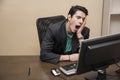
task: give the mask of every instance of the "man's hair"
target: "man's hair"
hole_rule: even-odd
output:
[[[81,11],[85,13],[87,17],[88,13],[88,11],[85,7],[77,5],[74,6],[73,5],[69,11],[68,15],[69,15],[73,16],[77,11]]]

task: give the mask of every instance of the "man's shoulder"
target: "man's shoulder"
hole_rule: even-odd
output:
[[[65,20],[62,20],[62,21],[52,24],[49,26],[49,29],[54,31],[55,29],[55,31],[58,30],[63,26],[64,26]]]

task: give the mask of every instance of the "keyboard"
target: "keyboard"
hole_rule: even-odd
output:
[[[76,73],[77,63],[75,63],[71,64],[62,66],[59,68],[64,74],[69,76],[70,75],[74,75]]]

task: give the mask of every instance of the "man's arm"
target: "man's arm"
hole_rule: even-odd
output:
[[[77,53],[73,53],[75,54],[67,55],[61,55],[59,60],[62,61],[77,61],[78,59],[79,54]]]
[[[50,28],[49,27],[44,38],[41,44],[41,50],[40,59],[43,61],[55,64],[58,63],[60,56],[60,55],[53,52],[53,48],[54,42],[53,37],[54,37],[52,33]]]

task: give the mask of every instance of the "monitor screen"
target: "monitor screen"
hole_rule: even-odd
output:
[[[95,70],[102,67],[111,65],[111,64],[115,63],[115,59],[118,58],[120,58],[120,34],[111,34],[113,35],[108,35],[104,36],[91,39],[87,39],[82,41],[81,44],[81,46],[79,58],[77,65],[77,67],[76,74],[80,74],[90,71]]]

